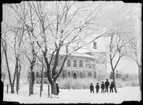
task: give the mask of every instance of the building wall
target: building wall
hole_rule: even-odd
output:
[[[69,56],[66,61],[62,72],[59,77],[60,78],[97,78],[98,73],[103,73],[104,75],[104,71],[106,70],[106,63],[98,62],[96,61],[99,61],[96,58],[96,57],[93,56],[93,58],[89,57],[75,56]],[[64,59],[64,57],[62,54],[59,58],[59,62],[57,67],[57,71],[56,69],[57,72],[60,68]],[[79,67],[79,63],[81,60],[83,64],[82,63],[82,67]],[[75,60],[77,64],[75,68],[74,66],[74,62]],[[70,61],[70,66],[67,65],[69,59]],[[53,59],[52,63],[53,65],[54,64],[54,60]],[[44,74],[46,77],[46,73],[44,70]],[[35,73],[35,75],[37,75],[36,72],[38,72],[37,70]],[[52,67],[52,66],[51,64],[51,69]],[[41,75],[41,73],[38,74]],[[103,54],[102,56],[104,56]],[[101,58],[98,58],[99,59]]]
[[[66,78],[64,77],[74,78],[74,72],[76,74],[76,78],[79,78],[92,77],[92,78],[97,77],[93,75],[97,73],[93,73],[96,72],[95,65],[96,64],[91,64],[91,65],[90,69],[88,66],[89,62],[95,61],[94,60],[94,58],[80,57],[76,56],[72,56],[68,58],[65,64],[63,73],[62,73],[61,77]],[[77,67],[74,67],[74,62],[76,59]],[[70,60],[70,66],[68,66],[68,60]],[[80,67],[80,61],[82,61],[82,67]],[[88,76],[88,72],[89,74],[92,76]],[[65,77],[63,76],[66,75]]]
[[[91,64],[91,68],[87,67],[87,66],[90,61],[94,61],[94,58],[88,58],[82,57],[73,56],[69,57],[66,61],[65,66],[64,64],[64,69],[68,70],[67,71],[73,70],[77,71],[75,70],[79,71],[88,70],[95,70],[95,66],[94,65],[96,64],[92,65]],[[67,65],[67,61],[70,60],[71,64],[71,65],[69,68]],[[77,67],[74,67],[73,64],[76,59],[77,65]],[[82,61],[82,67],[79,67],[79,62]]]

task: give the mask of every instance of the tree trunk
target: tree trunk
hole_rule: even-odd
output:
[[[18,77],[18,91],[20,88],[20,79],[21,67],[20,63],[19,62],[19,66]]]
[[[34,94],[34,84],[32,80],[31,82],[30,89],[31,87],[30,91],[31,89],[30,94]]]
[[[30,94],[34,94],[34,72],[32,70],[31,74],[30,83]]]
[[[140,90],[142,90],[141,87],[142,86],[141,81],[141,67],[142,66],[138,65],[138,72],[139,82]]]
[[[20,87],[20,72],[17,73],[17,78],[15,79],[17,79],[16,83],[16,87],[17,95]]]
[[[35,84],[31,83],[31,87],[30,91],[31,89],[30,94],[34,94],[34,85]]]
[[[6,50],[4,50],[4,52],[6,63],[8,74],[10,85],[12,84],[11,75],[9,65],[7,54]],[[11,87],[12,87],[12,86],[11,85]],[[12,89],[11,88],[11,90],[12,90]],[[14,89],[13,88],[13,90],[14,90]]]
[[[51,86],[51,94],[58,95],[57,93],[56,82],[54,81],[50,84]]]
[[[18,95],[19,87],[20,77],[20,73],[18,72],[21,72],[17,70],[16,77],[16,91]]]
[[[19,80],[18,71],[17,72],[17,76],[16,81],[17,79],[16,84],[16,91],[18,95],[18,84]]]
[[[11,92],[13,95],[14,91],[14,83],[11,83]]]
[[[113,79],[114,87],[114,91],[117,93],[116,80],[115,82],[116,77],[115,79],[115,73],[113,69]]]
[[[30,82],[30,88],[29,92],[30,90],[30,95],[33,94],[34,94],[34,84],[32,83],[32,79]]]
[[[41,77],[41,91],[43,91],[43,67],[42,65]]]
[[[18,91],[20,88],[20,72],[19,70],[18,77]]]

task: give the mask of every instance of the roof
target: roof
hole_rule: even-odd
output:
[[[95,57],[84,53],[79,53],[75,52],[77,53],[72,53],[71,56],[75,56],[82,57],[93,58]]]
[[[91,52],[82,52],[84,53],[79,52],[75,52],[70,55],[71,56],[80,57],[93,58],[93,59],[101,57],[100,58],[106,57],[106,52],[93,52],[95,53]],[[66,54],[59,54],[60,56],[64,56]],[[54,53],[54,55],[55,55],[55,54]]]

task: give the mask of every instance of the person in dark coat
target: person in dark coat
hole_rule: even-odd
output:
[[[94,87],[92,83],[90,85],[90,93],[94,93]]]
[[[110,87],[110,92],[113,92],[114,84],[112,80]]]
[[[57,83],[56,85],[57,91],[57,95],[59,95],[59,91],[60,93],[59,88],[58,84]]]
[[[108,92],[108,88],[110,84],[108,80],[109,79],[106,79],[105,86],[105,92]]]
[[[99,87],[100,89],[99,83],[97,83],[95,89],[96,87],[96,93],[100,92],[99,91]]]
[[[101,87],[101,93],[105,93],[104,92],[105,85],[104,82],[102,82]]]

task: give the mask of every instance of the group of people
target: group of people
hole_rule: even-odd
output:
[[[113,90],[115,86],[112,80],[111,85],[108,80],[107,78],[104,84],[104,80],[101,85],[100,87],[98,82],[95,87],[96,90],[96,93],[98,93],[100,88],[101,88],[101,93],[108,92],[108,88],[110,88],[110,92],[113,92]],[[94,87],[92,83],[90,85],[90,93],[94,93]]]
[[[110,92],[113,92],[113,90],[115,87],[114,83],[113,82],[112,80],[111,84],[108,80],[107,78],[105,82],[103,81],[102,80],[101,87],[97,81],[97,83],[95,87],[96,91],[96,93],[98,93],[100,88],[101,88],[101,93],[108,92],[108,88],[110,88]],[[94,93],[94,87],[92,83],[90,85],[90,93]],[[59,87],[57,83],[56,85],[57,91],[57,95],[58,95],[60,91],[59,92]]]

